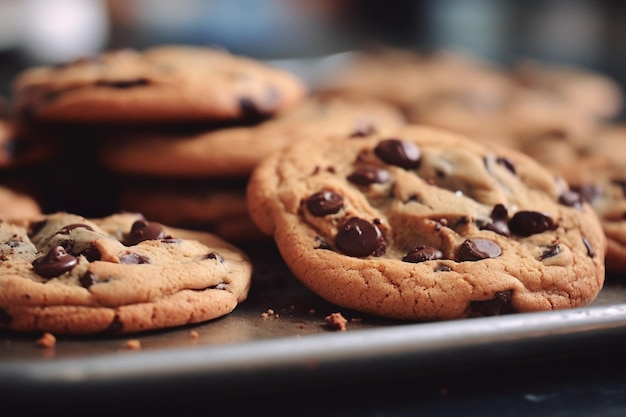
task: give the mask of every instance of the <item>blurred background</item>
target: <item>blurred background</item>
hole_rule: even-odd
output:
[[[603,0],[436,0],[393,1],[375,0],[51,0],[0,0],[0,95],[9,95],[11,78],[21,69],[34,65],[59,63],[105,50],[130,47],[139,49],[165,43],[220,46],[234,53],[277,62],[296,59],[311,59],[381,44],[425,50],[454,47],[464,49],[481,57],[505,64],[522,57],[579,65],[608,74],[624,86],[626,82],[626,54],[622,53],[626,45],[626,2]]]

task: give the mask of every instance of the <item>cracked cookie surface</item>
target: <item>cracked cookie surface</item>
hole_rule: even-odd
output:
[[[593,210],[580,196],[527,156],[508,148],[481,145],[462,136],[432,128],[408,126],[386,135],[372,134],[366,137],[329,138],[295,144],[261,163],[254,172],[248,186],[248,205],[252,218],[262,231],[274,237],[285,261],[294,274],[315,293],[340,306],[362,312],[396,319],[435,320],[557,309],[586,305],[595,299],[604,283],[604,258],[606,243],[599,221]]]
[[[0,221],[0,328],[19,331],[46,331],[59,334],[130,333],[202,322],[228,314],[247,297],[252,267],[246,256],[236,248],[211,234],[172,228],[146,220],[140,213],[122,213],[99,219],[88,219],[68,213],[53,213],[32,220]]]

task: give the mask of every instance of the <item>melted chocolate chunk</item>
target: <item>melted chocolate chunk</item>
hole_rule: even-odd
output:
[[[378,227],[364,219],[353,217],[346,221],[338,231],[335,242],[338,249],[345,254],[356,257],[363,257],[371,255],[380,256],[385,250],[386,243],[382,234]]]
[[[553,257],[557,255],[561,252],[561,248],[559,244],[556,244],[551,246],[542,253],[539,260],[543,260],[547,258]]]
[[[150,84],[149,80],[145,78],[137,78],[139,79],[125,80],[118,80],[114,81],[106,80],[99,80],[94,84],[99,87],[103,87],[119,89],[125,89],[137,87],[142,87],[146,86]]]
[[[496,258],[502,254],[501,248],[494,242],[487,239],[476,238],[474,239],[468,239],[464,241],[459,250],[458,257],[458,261],[476,261],[491,258]]]
[[[448,272],[452,271],[452,267],[451,269],[448,265],[443,264],[439,264],[434,268],[434,272]]]
[[[544,232],[544,231],[554,229],[555,225],[551,217],[543,213],[532,211],[519,211],[513,216],[509,222],[509,228],[513,234],[520,236],[525,237]]]
[[[150,259],[142,255],[132,252],[129,253],[127,253],[120,256],[119,259],[120,264],[146,264],[150,263]]]
[[[311,214],[317,217],[322,217],[329,214],[334,214],[340,211],[344,205],[344,200],[342,196],[332,191],[325,190],[316,193],[310,196],[306,201],[306,207]]]
[[[374,149],[375,154],[384,162],[407,169],[415,169],[419,168],[421,161],[421,152],[418,146],[411,142],[397,139],[388,139],[380,142]]]
[[[558,199],[559,203],[565,206],[569,207],[573,207],[580,208],[583,202],[583,198],[581,194],[575,191],[571,190],[567,190],[560,195]]]
[[[489,300],[476,301],[472,301],[469,306],[469,316],[472,317],[499,316],[497,315],[511,314],[516,312],[511,303],[513,290],[511,290],[496,292],[494,298]]]
[[[390,179],[390,175],[388,171],[382,168],[377,167],[373,166],[363,166],[365,167],[360,167],[355,170],[346,178],[351,182],[357,185],[366,186],[376,183],[381,184],[387,183]]]
[[[125,236],[125,240],[124,244],[127,246],[133,246],[143,241],[148,240],[162,239],[165,238],[165,233],[161,224],[154,222],[149,222],[145,220],[136,220],[133,224],[129,233]]]
[[[501,235],[506,236],[510,236],[510,231],[508,225],[508,211],[506,207],[502,204],[498,204],[494,206],[490,216],[493,222],[485,224],[482,228],[486,230],[489,230]]]
[[[89,271],[86,271],[79,279],[80,284],[85,288],[89,288],[90,287],[98,282],[97,277],[93,272]]]
[[[403,257],[402,261],[407,262],[414,263],[418,263],[423,262],[429,260],[435,260],[444,258],[442,252],[437,249],[433,247],[422,245],[420,245],[413,248],[407,255]]]
[[[591,244],[584,236],[582,239],[582,240],[585,247],[587,251],[587,255],[592,258],[595,256],[595,253]]]
[[[52,247],[47,254],[34,260],[32,264],[35,273],[45,278],[51,278],[56,277],[66,272],[71,270],[76,266],[78,262],[77,258],[70,254],[61,246]]]

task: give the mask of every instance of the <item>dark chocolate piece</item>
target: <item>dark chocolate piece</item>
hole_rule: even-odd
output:
[[[476,261],[491,258],[496,258],[502,254],[501,248],[494,242],[487,239],[476,238],[465,240],[461,245],[459,250],[458,257],[458,261]]]
[[[51,278],[56,277],[74,268],[78,262],[77,258],[70,254],[61,246],[55,246],[50,249],[47,254],[34,260],[32,264],[35,273],[45,278]]]
[[[343,207],[344,200],[342,196],[332,191],[326,190],[315,193],[306,200],[306,206],[309,212],[317,217],[322,217],[329,214],[334,214],[341,210]]]
[[[345,254],[356,257],[363,257],[371,255],[378,256],[382,255],[385,249],[386,243],[382,234],[378,227],[364,219],[353,217],[346,221],[338,231],[335,242],[338,249]]]
[[[422,245],[420,245],[413,248],[407,255],[403,257],[402,261],[407,262],[414,263],[418,263],[423,262],[429,260],[435,260],[444,258],[442,252],[437,249],[433,247]]]
[[[514,235],[525,237],[544,232],[544,231],[554,229],[555,225],[551,217],[543,213],[535,211],[519,211],[513,216],[509,222],[509,228]]]
[[[397,139],[388,139],[380,142],[374,149],[375,154],[384,162],[407,169],[415,169],[419,168],[421,161],[421,152],[418,146],[411,142]]]

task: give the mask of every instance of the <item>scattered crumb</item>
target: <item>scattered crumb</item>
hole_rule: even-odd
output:
[[[342,331],[346,330],[347,319],[340,313],[336,312],[329,315],[325,317],[326,325],[335,330]]]
[[[139,340],[135,339],[132,339],[127,341],[126,342],[124,345],[124,348],[127,349],[132,350],[136,350],[141,349],[141,344]]]
[[[46,332],[36,341],[36,346],[44,348],[51,348],[55,346],[56,342],[56,338],[53,334]]]
[[[275,318],[279,318],[280,317],[279,313],[276,313],[273,309],[269,308],[266,312],[261,313],[261,317],[265,319],[271,318],[271,317]]]
[[[309,311],[309,315],[310,314],[312,315],[316,313],[315,309],[311,308]]]
[[[192,339],[197,339],[199,337],[199,333],[197,331],[193,330],[191,332],[190,330],[189,337]]]

